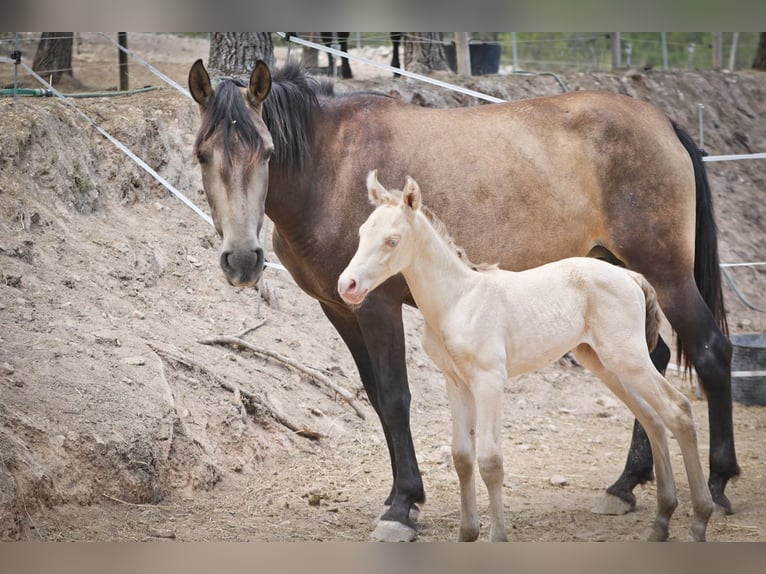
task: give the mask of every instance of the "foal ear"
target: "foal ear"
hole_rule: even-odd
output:
[[[260,105],[267,97],[271,89],[272,80],[270,71],[266,63],[262,60],[258,60],[250,77],[248,92],[250,97],[255,105]]]
[[[202,59],[198,59],[192,66],[189,73],[188,84],[192,97],[203,109],[207,104],[213,92],[209,75],[203,64]]]
[[[381,205],[388,194],[387,190],[381,185],[377,178],[377,170],[371,170],[368,174],[366,182],[367,186],[369,200],[372,205],[377,206]]]
[[[418,184],[411,176],[407,176],[405,185],[402,194],[402,202],[412,209],[415,210],[419,210],[422,204],[421,192]]]

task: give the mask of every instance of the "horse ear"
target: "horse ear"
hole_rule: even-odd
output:
[[[188,84],[190,92],[194,100],[203,108],[207,105],[212,95],[213,91],[209,76],[203,64],[202,59],[198,59],[192,66],[189,73]]]
[[[382,203],[384,198],[387,194],[387,192],[379,182],[377,178],[377,170],[371,170],[368,174],[366,182],[367,186],[369,200],[374,206],[378,206]]]
[[[266,63],[262,60],[258,60],[251,74],[249,84],[249,94],[255,104],[260,105],[267,97],[271,89],[272,80],[270,71]]]
[[[405,185],[402,194],[402,202],[412,209],[417,210],[421,208],[422,202],[420,189],[418,184],[411,176],[407,176]]]

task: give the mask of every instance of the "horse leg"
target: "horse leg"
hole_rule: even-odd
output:
[[[636,498],[633,491],[636,486],[653,480],[653,461],[650,443],[646,432],[637,419],[634,422],[632,438],[624,470],[616,482],[607,488],[605,496],[591,509],[592,513],[607,515],[621,515],[634,510],[636,506]],[[664,375],[671,356],[669,347],[660,336],[655,348],[650,355],[655,368]]]
[[[333,32],[320,32],[320,40],[323,45],[328,48],[332,47],[333,39]],[[327,52],[328,63],[327,74],[328,75],[332,76],[334,72],[334,57],[332,53]]]
[[[353,77],[348,58],[344,57],[341,57],[341,77],[345,79],[350,79]],[[348,32],[337,32],[338,42],[340,46],[341,51],[348,53],[348,40],[350,33]]]
[[[650,404],[662,419],[665,425],[675,437],[681,450],[689,483],[693,509],[693,517],[691,531],[692,540],[704,542],[707,525],[713,510],[713,502],[711,494],[705,480],[705,476],[700,459],[697,441],[697,437],[690,403],[686,396],[668,382],[664,377],[657,375],[655,384],[665,397],[658,397],[657,401]]]
[[[399,49],[400,44],[403,34],[402,32],[391,32],[390,36],[392,43],[393,53],[391,63],[391,67],[400,68]],[[401,77],[401,74],[394,72],[394,78]]]
[[[501,446],[501,423],[503,387],[507,378],[503,374],[482,373],[470,379],[470,383],[476,405],[476,428],[479,471],[488,491],[490,519],[490,541],[508,541],[504,517],[503,496],[502,488],[504,475],[503,462],[503,454]]]
[[[648,538],[651,541],[666,541],[669,534],[669,521],[677,505],[677,494],[671,466],[665,426],[655,411],[646,400],[646,387],[645,370],[626,364],[618,364],[620,368],[619,377],[605,365],[596,350],[588,345],[580,345],[573,351],[577,360],[599,377],[610,390],[625,403],[647,432],[655,465],[657,492],[657,511],[653,525]]]
[[[321,307],[348,347],[358,368],[361,380],[370,401],[381,421],[389,452],[393,477],[392,488],[384,504],[388,507],[372,536],[377,539],[392,541],[399,540],[413,540],[416,535],[417,503],[423,503],[425,499],[422,481],[418,467],[409,425],[409,394],[404,353],[404,338],[400,304],[392,302],[382,306],[372,303],[376,298],[369,295],[361,321],[358,315],[350,314],[346,307],[339,309],[322,303]]]
[[[724,493],[728,480],[739,475],[740,471],[736,458],[734,443],[730,371],[732,348],[730,341],[720,330],[712,314],[700,295],[693,280],[689,278],[680,289],[671,290],[658,280],[653,282],[662,308],[695,368],[707,398],[710,442],[709,455],[710,473],[708,483],[714,502],[730,514],[732,505]],[[652,278],[647,276],[651,283]]]
[[[476,457],[475,442],[476,409],[473,396],[467,390],[465,385],[456,376],[448,375],[445,370],[446,386],[452,414],[452,452],[453,462],[460,485],[461,507],[461,517],[458,541],[465,542],[471,542],[477,540],[480,531],[476,495],[474,464]]]

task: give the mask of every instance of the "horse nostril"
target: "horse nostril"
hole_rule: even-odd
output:
[[[231,269],[231,265],[229,259],[232,253],[231,251],[225,251],[221,253],[220,260],[220,265],[223,271],[227,274]]]
[[[356,287],[356,282],[353,278],[349,280],[347,286],[347,291],[351,292],[355,291]]]

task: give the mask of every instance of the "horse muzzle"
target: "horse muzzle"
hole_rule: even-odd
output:
[[[263,270],[264,262],[264,255],[262,247],[257,247],[250,249],[240,249],[226,250],[222,251],[220,258],[220,265],[229,284],[233,286],[246,286],[255,284],[259,279]]]
[[[338,284],[338,292],[343,300],[348,304],[353,305],[358,305],[362,303],[369,290],[360,286],[356,280],[342,275],[339,279]]]

